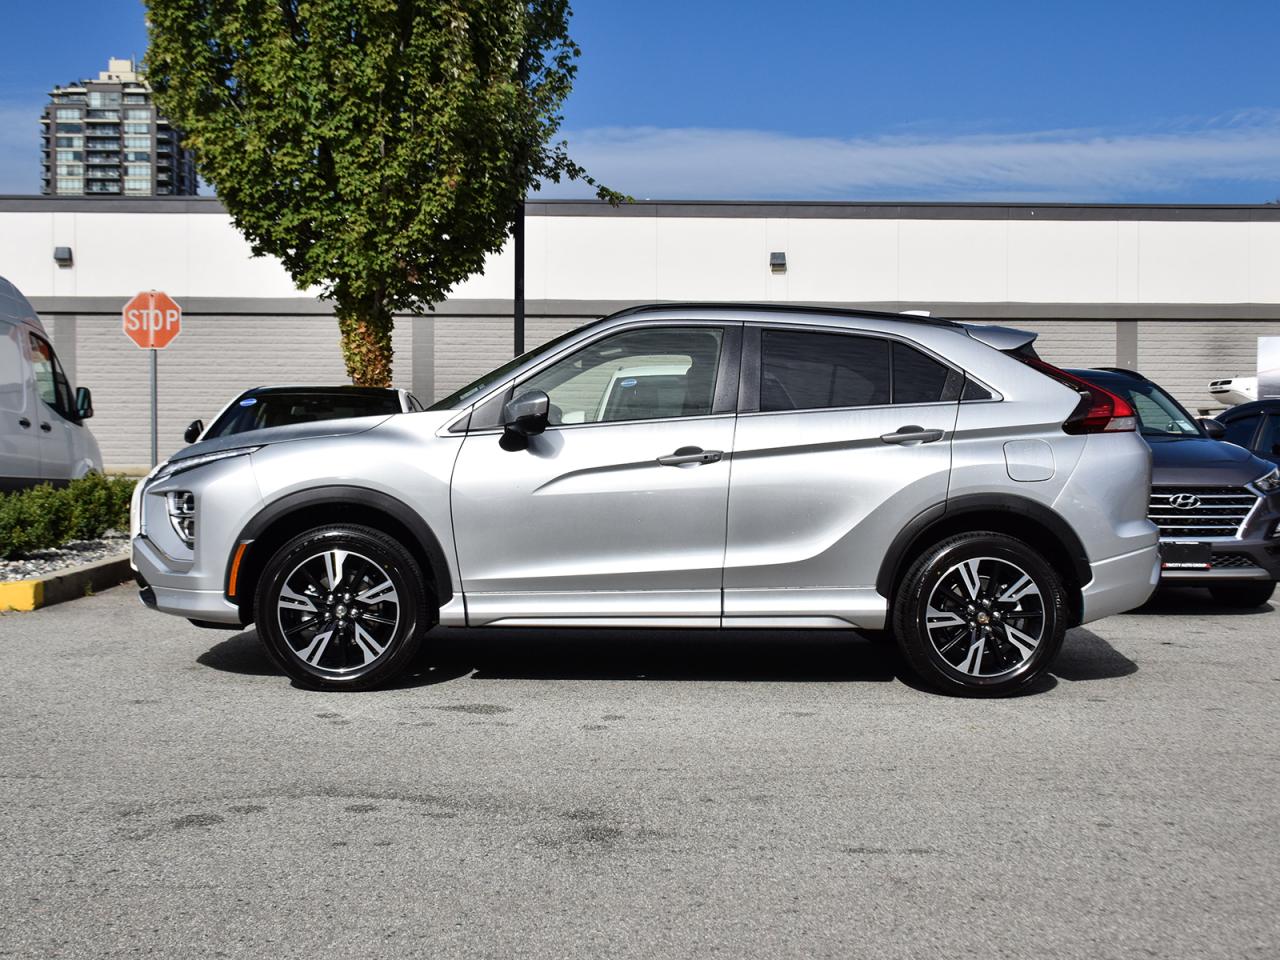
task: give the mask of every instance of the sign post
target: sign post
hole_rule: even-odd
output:
[[[165,293],[158,291],[147,291],[136,294],[122,309],[122,330],[139,348],[150,350],[150,450],[152,467],[158,462],[158,436],[157,423],[158,397],[157,352],[167,347],[181,332],[182,309]]]

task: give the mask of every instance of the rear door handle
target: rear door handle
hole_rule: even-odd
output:
[[[24,429],[29,429],[31,426],[31,421],[25,417],[21,417],[18,422],[20,426]]]
[[[880,439],[885,443],[896,444],[901,444],[914,442],[927,443],[939,440],[944,436],[944,431],[937,429],[925,429],[917,425],[908,425],[899,428],[896,432],[881,435]]]
[[[50,432],[52,428],[49,422],[40,422],[40,429],[45,432]]]
[[[695,446],[686,446],[678,449],[672,454],[658,457],[657,462],[664,466],[678,466],[694,464],[708,464],[718,462],[723,458],[723,451],[705,450]]]

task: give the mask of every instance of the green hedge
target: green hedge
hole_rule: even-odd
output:
[[[130,497],[137,482],[137,478],[91,474],[58,489],[47,483],[25,490],[0,496],[0,558],[8,559],[18,555],[60,546],[70,541],[95,539],[110,529],[128,530]]]

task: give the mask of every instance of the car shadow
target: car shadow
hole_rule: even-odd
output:
[[[940,695],[914,677],[888,635],[841,631],[570,629],[437,628],[427,636],[422,650],[408,670],[385,690],[413,688],[461,679],[514,680],[784,682],[899,682],[922,693]],[[1035,695],[1053,690],[1059,679],[1071,681],[1108,679],[1132,674],[1138,666],[1090,630],[1072,630],[1052,670],[1015,696]],[[283,676],[252,629],[215,643],[196,658],[198,663],[213,670],[252,676]]]
[[[1131,611],[1129,615],[1152,616],[1201,616],[1226,617],[1263,615],[1276,610],[1276,600],[1255,607],[1235,608],[1216,602],[1205,588],[1183,587],[1159,587],[1144,606]]]
[[[1114,679],[1130,675],[1138,671],[1138,665],[1115,649],[1109,642],[1089,629],[1079,627],[1069,631],[1060,652],[1050,671],[1053,676],[1069,682]]]

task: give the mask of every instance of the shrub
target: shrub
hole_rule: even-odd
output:
[[[60,546],[72,540],[94,539],[111,529],[127,530],[130,498],[137,480],[129,477],[110,477],[93,473],[58,489],[48,483],[0,497],[0,559]]]

